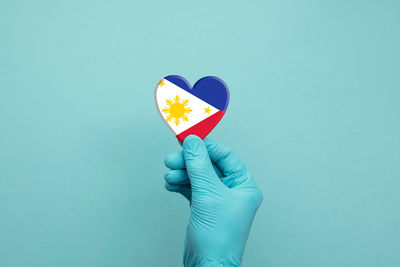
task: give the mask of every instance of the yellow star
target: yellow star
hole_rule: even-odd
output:
[[[165,86],[165,84],[164,80],[160,80],[160,82],[158,84],[161,88],[164,84]]]
[[[204,108],[205,110],[205,112],[204,113],[210,114],[208,113],[212,111],[208,108],[210,107]]]

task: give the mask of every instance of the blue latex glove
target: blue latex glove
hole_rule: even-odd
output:
[[[180,193],[190,201],[191,212],[185,240],[184,261],[184,266],[240,266],[245,245],[254,216],[263,198],[262,194],[248,172],[246,167],[234,151],[210,139],[201,140],[198,136],[190,135],[184,140],[183,151],[172,154],[166,157],[165,162],[166,166],[171,169],[165,175],[167,190]]]

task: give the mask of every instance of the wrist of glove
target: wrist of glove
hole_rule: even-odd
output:
[[[236,259],[233,255],[228,254],[223,257],[208,257],[195,254],[185,254],[184,259],[184,266],[189,267],[239,267],[241,264],[241,260]]]

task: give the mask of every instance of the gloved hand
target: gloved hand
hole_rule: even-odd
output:
[[[246,167],[237,154],[227,147],[209,139],[201,140],[198,136],[190,135],[183,141],[183,151],[172,154],[165,158],[165,164],[170,170],[165,175],[167,190],[180,193],[190,201],[191,210],[189,224],[187,228],[184,253],[184,266],[240,266],[245,245],[254,216],[263,198],[262,194],[248,172]]]

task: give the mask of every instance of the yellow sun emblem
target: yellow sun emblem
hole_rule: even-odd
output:
[[[189,114],[193,110],[189,107],[185,107],[188,105],[189,100],[184,100],[180,103],[180,98],[177,94],[174,100],[175,102],[169,99],[166,102],[168,106],[161,110],[167,115],[166,121],[170,121],[174,118],[174,122],[177,126],[180,124],[180,120],[187,121],[189,120],[188,116],[185,114]]]

